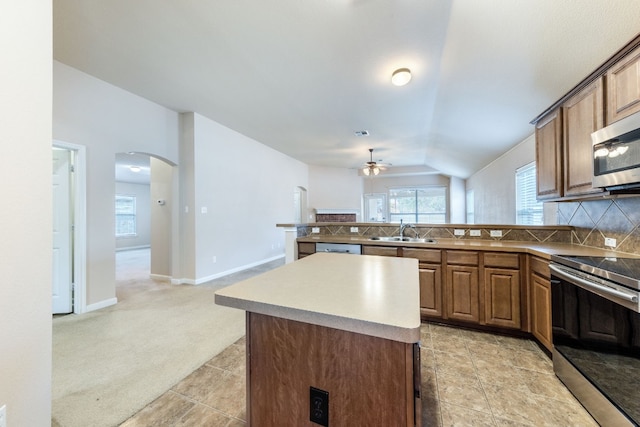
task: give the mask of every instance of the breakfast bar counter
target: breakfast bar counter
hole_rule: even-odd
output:
[[[418,263],[416,259],[319,253],[217,291],[215,297],[215,303],[247,311],[247,421],[250,426],[332,426],[375,425],[420,426],[420,395],[419,354],[420,324]]]

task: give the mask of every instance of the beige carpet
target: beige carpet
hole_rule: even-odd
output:
[[[61,427],[116,426],[145,406],[244,334],[244,311],[214,305],[214,291],[227,285],[283,264],[278,261],[199,286],[178,286],[148,280],[148,250],[118,253],[117,293],[119,304],[87,314],[55,317],[53,323],[53,356],[52,425]]]

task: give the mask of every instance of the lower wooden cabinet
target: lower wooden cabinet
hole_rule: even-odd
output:
[[[492,268],[484,268],[485,314],[485,321],[487,325],[519,329],[521,328],[521,312],[520,305],[521,301],[520,292],[521,283],[519,270]]]
[[[536,339],[546,348],[551,352],[553,348],[552,341],[551,306],[551,293],[550,272],[547,261],[541,259],[536,257],[530,257],[530,306],[529,311],[531,322],[531,332]]]
[[[420,307],[421,315],[440,318],[443,314],[442,307],[442,269],[440,265],[434,264],[425,264],[419,263],[419,270],[420,292]]]
[[[442,282],[442,251],[438,249],[428,249],[403,247],[402,250],[402,257],[415,258],[419,260],[420,305],[421,315],[427,317],[434,317],[441,318],[443,314],[442,301],[443,301]]]
[[[446,270],[446,318],[471,322],[479,323],[480,319],[479,314],[479,268],[474,266],[469,266],[447,265]]]

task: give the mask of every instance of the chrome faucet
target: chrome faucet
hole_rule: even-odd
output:
[[[403,220],[401,218],[400,223],[400,230],[399,235],[401,239],[404,237],[404,230],[407,228],[412,228],[417,238],[418,232],[417,234],[416,226],[412,224],[403,224]]]

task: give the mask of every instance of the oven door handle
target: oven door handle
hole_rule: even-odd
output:
[[[550,263],[549,268],[559,276],[574,283],[575,284],[588,290],[599,292],[634,303],[638,303],[638,295],[622,291],[603,285],[586,280],[578,276],[574,275],[560,267],[559,267]]]

